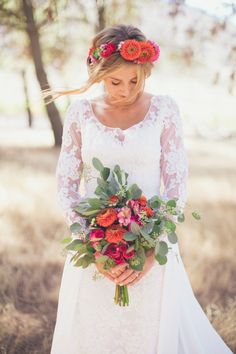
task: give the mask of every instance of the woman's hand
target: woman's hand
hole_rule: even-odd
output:
[[[149,250],[146,254],[146,260],[142,271],[137,271],[130,268],[126,269],[123,269],[122,273],[121,274],[117,273],[121,270],[121,265],[117,265],[110,270],[115,273],[111,273],[117,275],[118,274],[113,281],[115,281],[116,284],[121,285],[127,285],[132,286],[136,284],[139,281],[147,274],[154,264],[156,262],[154,254],[154,250]]]
[[[116,266],[115,267],[115,272],[112,272],[112,271],[114,268],[114,267],[109,270],[106,270],[102,267],[104,267],[104,263],[95,263],[96,267],[100,273],[109,279],[113,282],[115,282],[115,279],[125,271],[129,265],[127,263],[118,265]]]

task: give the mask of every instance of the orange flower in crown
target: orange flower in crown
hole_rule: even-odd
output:
[[[155,53],[155,50],[153,46],[150,42],[146,41],[140,43],[141,48],[141,52],[139,58],[138,57],[139,62],[144,63],[150,61],[151,58],[154,57]]]
[[[101,44],[98,48],[92,47],[89,50],[87,61],[88,65],[92,65],[103,59],[105,60],[114,53],[119,53],[122,58],[130,62],[139,64],[143,64],[147,62],[153,62],[159,59],[160,52],[160,48],[158,44],[151,40],[142,41],[138,41],[134,39],[128,39],[118,43],[118,45],[116,45],[112,42]]]
[[[120,42],[118,46],[118,50],[120,51],[120,55],[125,59],[129,61],[135,60],[136,59],[140,56],[141,52],[141,42],[139,42],[136,40],[130,39],[132,40],[128,40]]]

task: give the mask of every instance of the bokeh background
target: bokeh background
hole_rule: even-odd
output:
[[[161,45],[161,56],[146,84],[146,92],[171,95],[178,102],[184,127],[185,141],[189,161],[188,202],[186,209],[186,222],[179,227],[180,248],[184,263],[195,294],[212,324],[232,350],[236,352],[236,285],[235,281],[236,175],[236,77],[236,5],[235,1],[199,0],[180,1],[86,0],[0,0],[0,232],[0,353],[14,353],[45,354],[49,353],[55,322],[59,287],[65,258],[60,240],[69,234],[64,217],[57,203],[55,172],[60,146],[64,115],[69,103],[78,96],[63,97],[46,107],[41,96],[41,89],[46,87],[70,89],[79,87],[87,78],[86,60],[90,41],[95,33],[106,26],[122,23],[136,25],[149,37]],[[98,94],[102,88],[98,85],[80,97],[91,97]],[[193,209],[198,209],[203,216],[199,223],[190,216]]]

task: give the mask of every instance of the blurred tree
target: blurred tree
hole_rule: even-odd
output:
[[[30,53],[33,60],[37,78],[41,89],[50,88],[47,77],[42,58],[42,52],[39,39],[39,28],[35,22],[34,13],[34,8],[31,0],[10,1],[0,0],[0,10],[1,26],[5,27],[10,32],[15,30],[27,34],[28,42],[27,44],[30,50]],[[53,102],[45,106],[48,117],[53,131],[55,146],[61,145],[62,131],[62,122],[58,110]],[[26,107],[29,116],[29,100],[26,96],[26,102],[28,107]],[[52,12],[49,11],[47,15],[52,16]],[[27,91],[26,86],[24,84],[26,94]],[[39,25],[42,26],[43,22]]]

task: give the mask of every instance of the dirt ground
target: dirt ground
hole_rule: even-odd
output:
[[[0,228],[1,232],[0,257],[0,353],[49,354],[55,320],[59,287],[64,259],[59,241],[69,233],[56,200],[56,191],[55,170],[59,149],[49,147],[26,147],[16,146],[1,146],[0,151],[1,170],[0,203]],[[235,335],[236,321],[236,263],[234,251],[235,242],[236,214],[236,172],[235,155],[236,141],[232,139],[218,141],[188,138],[186,144],[189,160],[188,202],[185,214],[186,222],[179,227],[180,248],[184,263],[196,296],[211,322],[232,350],[236,352],[236,339]],[[198,209],[202,214],[202,219],[199,223],[191,217],[192,209]]]

